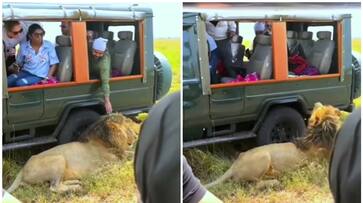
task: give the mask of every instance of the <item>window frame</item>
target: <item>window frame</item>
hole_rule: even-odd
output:
[[[70,30],[71,30],[72,46],[72,55],[73,59],[72,63],[73,71],[73,80],[68,82],[61,82],[54,84],[49,85],[45,84],[34,85],[28,86],[7,88],[9,93],[28,91],[43,89],[57,88],[93,84],[101,82],[100,79],[89,79],[89,64],[88,57],[87,38],[86,36],[87,32],[86,25],[87,21],[71,21],[71,25]],[[139,30],[138,31],[139,38],[137,42],[139,47],[140,65],[140,74],[134,75],[115,77],[110,77],[110,83],[118,81],[135,80],[139,80],[145,78],[145,53],[144,55],[145,41],[144,37],[145,29],[145,20],[132,21],[136,23],[135,30]],[[59,22],[57,21],[48,21],[51,22]],[[36,22],[42,22],[41,20]],[[78,52],[74,52],[75,49]]]
[[[272,52],[273,74],[274,78],[267,80],[263,80],[248,82],[224,83],[214,84],[210,84],[211,90],[215,89],[235,87],[240,87],[258,85],[270,84],[286,82],[290,82],[306,80],[316,80],[330,78],[335,78],[339,79],[342,74],[342,45],[342,23],[337,21],[318,21],[323,22],[336,23],[337,29],[337,42],[338,50],[337,48],[338,63],[338,73],[327,74],[314,76],[303,76],[292,78],[288,78],[288,69],[287,42],[287,31],[286,22],[304,22],[300,20],[274,21],[272,20],[265,20],[272,23]],[[236,22],[245,22],[242,20],[236,20]],[[252,20],[248,20],[249,23]],[[282,55],[281,53],[286,53]],[[277,51],[279,54],[276,54]]]

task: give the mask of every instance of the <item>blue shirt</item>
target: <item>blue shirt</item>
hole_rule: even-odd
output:
[[[16,61],[19,65],[23,66],[23,70],[24,70],[32,74],[43,78],[47,77],[50,67],[55,64],[59,63],[59,61],[54,47],[52,43],[48,41],[44,40],[43,39],[43,43],[36,55],[35,51],[30,44],[30,41],[25,42],[20,45],[19,53],[18,53]]]

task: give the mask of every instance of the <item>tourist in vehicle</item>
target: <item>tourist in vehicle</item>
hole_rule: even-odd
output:
[[[214,39],[207,33],[206,34],[207,38],[208,50],[209,62],[211,77],[211,83],[213,84],[218,83],[217,69],[218,57],[217,45]]]
[[[96,33],[92,30],[88,30],[87,33],[87,39],[89,50],[91,50],[90,48],[92,47],[95,37],[96,39],[95,34]]]
[[[27,36],[28,41],[21,44],[14,66],[18,67],[16,71],[17,73],[12,74],[7,78],[8,82],[8,87],[25,86],[36,84],[42,81],[46,81],[50,78],[55,74],[57,68],[56,64],[60,63],[59,62],[55,49],[52,43],[43,39],[45,32],[43,28],[38,24],[32,24],[29,28]]]
[[[3,27],[3,41],[5,60],[6,60],[7,74],[10,75],[13,71],[11,66],[15,61],[16,56],[16,51],[15,47],[22,42],[26,42],[26,34],[28,30],[29,24],[26,23],[21,21],[5,21]]]
[[[261,22],[257,22],[254,26],[255,35],[256,35],[253,41],[253,43],[252,50],[246,49],[246,54],[245,54],[248,59],[251,57],[256,46],[256,37],[257,35],[266,34],[266,27],[265,23]]]
[[[271,22],[269,22],[265,21],[265,29],[264,34],[270,36],[272,35],[272,26]]]
[[[93,41],[92,50],[92,54],[90,68],[90,77],[91,79],[95,79],[97,78],[101,80],[101,86],[103,91],[104,97],[104,103],[105,109],[107,113],[112,113],[112,105],[109,98],[110,94],[110,90],[109,81],[110,77],[111,61],[110,55],[106,48],[107,48],[107,42],[108,40],[101,37],[99,37]]]
[[[209,35],[216,41],[219,58],[223,61],[223,64],[228,73],[230,77],[236,77],[236,73],[233,69],[231,65],[232,61],[231,48],[230,43],[230,38],[236,35],[236,23],[233,21],[207,21],[206,24],[206,30]]]
[[[69,36],[70,36],[70,22],[68,21],[62,21],[60,26],[61,28],[62,35]]]

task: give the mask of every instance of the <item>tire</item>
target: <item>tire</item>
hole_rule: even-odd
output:
[[[267,115],[258,131],[257,138],[257,143],[259,146],[274,143],[286,142],[290,141],[295,138],[303,136],[306,128],[304,121],[300,113],[294,109],[287,107],[277,107],[279,108],[272,109]]]
[[[161,54],[155,51],[154,60],[156,83],[156,96],[157,100],[158,100],[168,92],[170,88],[172,80],[172,73],[170,64],[169,64],[167,59]]]
[[[85,110],[80,110],[73,112],[69,115],[61,132],[58,140],[59,144],[64,144],[73,141],[75,141],[88,126],[98,120],[100,116],[100,114],[94,111],[90,110],[87,110],[83,109]]]

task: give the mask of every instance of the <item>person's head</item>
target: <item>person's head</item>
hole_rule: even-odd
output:
[[[19,21],[5,21],[4,24],[4,28],[5,26],[6,33],[9,38],[15,38],[19,36],[23,31],[23,29]]]
[[[108,40],[101,37],[98,38],[93,41],[92,49],[93,49],[92,53],[95,58],[98,58],[103,57],[107,47],[107,42]]]
[[[44,30],[40,25],[35,23],[35,24],[30,25],[29,30],[28,28],[27,38],[32,44],[36,44],[38,45],[42,44],[44,35],[45,35],[45,31]]]
[[[254,26],[255,33],[256,35],[260,34],[264,34],[265,30],[265,28],[266,28],[264,23],[260,22],[257,22]]]
[[[96,32],[92,30],[88,30],[87,33],[87,39],[88,43],[90,43],[92,45],[96,37],[97,38],[98,37]]]
[[[61,28],[61,30],[62,34],[67,36],[70,35],[70,22],[66,21],[62,21],[60,26]]]

